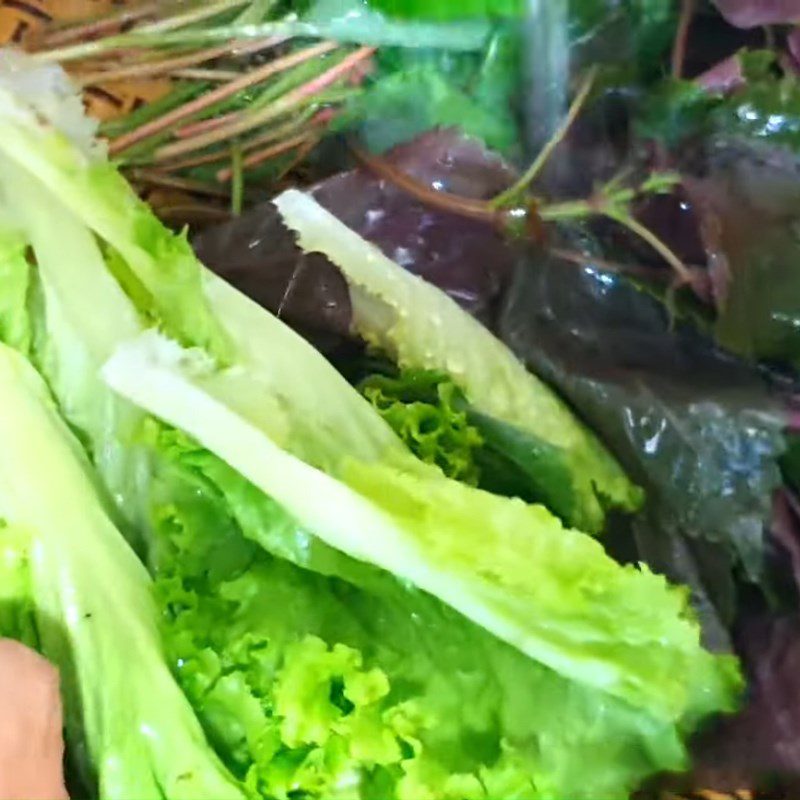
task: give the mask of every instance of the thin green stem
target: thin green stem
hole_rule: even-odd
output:
[[[541,220],[551,222],[584,219],[593,216],[603,216],[614,221],[628,229],[655,250],[675,272],[681,285],[691,283],[693,279],[690,271],[679,257],[652,231],[640,223],[630,214],[620,209],[601,196],[601,200],[595,199],[572,201],[541,206],[538,212]]]
[[[595,82],[598,68],[592,67],[582,82],[578,92],[571,105],[567,115],[562,123],[547,143],[542,149],[533,163],[516,183],[493,199],[491,203],[496,209],[517,202],[522,195],[538,176],[551,157],[556,148],[561,144],[585,105]]]
[[[680,279],[681,284],[691,284],[692,276],[681,259],[653,232],[630,215],[616,210],[600,208],[599,213],[621,224],[635,234],[654,249],[674,270]]]
[[[244,193],[244,168],[242,148],[238,141],[233,144],[231,151],[231,211],[234,216],[239,216],[242,212]]]
[[[580,219],[589,217],[597,213],[596,209],[593,206],[588,200],[576,200],[539,206],[538,214],[542,221],[551,222]]]

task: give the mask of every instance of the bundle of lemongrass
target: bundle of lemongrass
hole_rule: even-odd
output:
[[[297,170],[325,136],[344,101],[358,90],[375,48],[339,45],[269,0],[160,0],[108,5],[101,0],[76,2],[30,0],[0,9],[0,35],[19,44],[42,60],[60,63],[83,89],[89,111],[101,120],[100,133],[108,140],[109,154],[123,166],[129,178],[166,219],[179,224],[214,221],[239,212],[247,201],[268,196],[288,178],[297,180]]]

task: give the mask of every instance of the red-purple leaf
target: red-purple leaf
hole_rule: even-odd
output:
[[[739,28],[750,28],[773,24],[786,24],[800,21],[800,0],[714,0],[714,4],[729,23]]]

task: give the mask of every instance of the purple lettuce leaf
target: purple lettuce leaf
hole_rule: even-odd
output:
[[[718,791],[735,791],[746,787],[763,789],[767,798],[794,798],[800,794],[800,616],[796,615],[776,618],[768,615],[759,615],[742,622],[737,635],[737,649],[742,657],[749,681],[748,695],[745,707],[737,716],[719,721],[697,741],[695,751],[695,768],[692,778],[693,785],[713,788]]]
[[[363,237],[377,246],[389,257],[407,269],[443,289],[466,310],[486,322],[491,321],[513,270],[514,249],[492,228],[455,215],[428,208],[394,186],[364,170],[358,169],[330,178],[314,189],[316,200]],[[444,191],[475,199],[488,199],[508,186],[515,177],[514,171],[501,159],[475,140],[449,129],[433,131],[393,150],[385,156],[393,166],[420,181]]]
[[[800,0],[713,0],[714,4],[729,23],[740,28],[753,28],[759,26],[800,22]]]
[[[275,206],[270,202],[255,207],[233,221],[201,231],[193,240],[193,247],[203,263],[256,302],[274,313],[324,350],[338,347],[349,335],[352,314],[348,286],[338,269],[320,254],[303,252],[296,242],[296,235],[284,225]]]

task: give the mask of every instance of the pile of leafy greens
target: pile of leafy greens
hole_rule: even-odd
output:
[[[641,561],[689,588],[709,647],[741,653],[754,688],[743,718],[714,731],[702,748],[696,786],[755,787],[777,775],[790,785],[800,772],[797,750],[785,744],[799,735],[794,709],[799,688],[791,672],[796,644],[798,525],[787,524],[782,509],[800,487],[795,429],[800,301],[796,265],[798,220],[797,137],[800,125],[797,3],[720,0],[683,5],[696,13],[678,24],[676,3],[550,4],[565,10],[574,65],[601,64],[595,91],[579,122],[562,143],[562,171],[546,187],[558,199],[579,197],[609,178],[657,169],[673,169],[683,181],[673,196],[635,206],[634,213],[691,269],[693,290],[665,291],[665,269],[648,246],[601,223],[557,228],[543,246],[504,238],[496,229],[427,204],[365,169],[338,175],[315,188],[312,196],[359,237],[351,238],[305,197],[289,194],[264,207],[195,240],[202,260],[320,345],[415,453],[459,479],[497,493],[542,501],[563,519],[589,531],[592,517],[573,517],[568,494],[547,493],[551,486],[565,487],[564,472],[551,472],[554,440],[475,395],[466,376],[500,360],[465,334],[442,304],[432,305],[418,282],[376,268],[382,258],[357,238],[373,243],[384,257],[447,293],[562,397],[613,454],[647,500],[633,517],[613,513],[636,503],[606,503],[600,524],[606,546],[622,561]],[[426,84],[390,67],[358,101],[363,143],[384,155],[391,167],[434,189],[486,201],[513,181],[528,143],[523,131],[527,109],[507,94],[494,124],[514,109],[515,138],[496,136],[471,105],[427,104],[415,91]],[[482,96],[481,73],[457,72],[453,60],[412,53],[405,62],[422,63],[437,82]],[[444,19],[452,4],[375,3],[400,18]],[[488,12],[522,32],[519,20],[529,8],[499,4]],[[302,283],[324,273],[328,292],[312,301]],[[394,340],[407,326],[421,332],[418,347]],[[749,750],[747,728],[762,730],[762,748]],[[419,129],[426,133],[387,152]],[[278,259],[264,241],[280,241]],[[671,77],[667,50],[676,39]],[[471,13],[486,13],[488,4],[476,4]]]
[[[384,370],[363,376],[360,393],[311,343],[200,264],[185,238],[164,228],[87,135],[75,136],[76,100],[59,74],[16,60],[14,72],[34,69],[40,90],[22,95],[0,80],[0,204],[3,232],[0,266],[0,383],[4,398],[0,484],[2,566],[13,576],[1,618],[9,633],[38,644],[67,674],[70,748],[90,787],[105,800],[137,798],[487,798],[623,800],[650,774],[688,768],[687,737],[711,714],[735,710],[742,686],[736,658],[705,651],[688,593],[642,565],[620,565],[594,537],[565,525],[544,505],[525,503],[511,488],[478,489],[496,458],[567,520],[600,529],[612,508],[633,510],[642,497],[613,458],[555,395],[446,295],[385,259],[308,195],[287,192],[274,207],[295,230],[283,244],[313,269],[317,242],[346,279],[353,325],[383,357]]]

